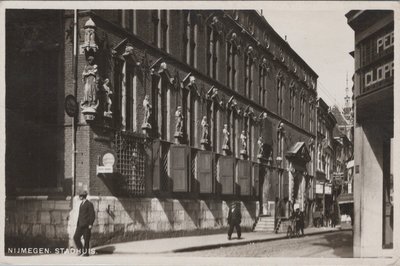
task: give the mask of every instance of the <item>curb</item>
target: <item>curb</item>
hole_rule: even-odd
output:
[[[279,234],[273,234],[272,238],[270,233],[268,238],[263,238],[259,239],[238,241],[234,241],[223,243],[213,244],[183,248],[172,250],[167,250],[156,252],[127,252],[115,250],[103,250],[98,253],[99,255],[104,254],[132,254],[138,255],[163,254],[180,253],[198,251],[210,249],[214,249],[224,247],[228,247],[244,245],[255,243],[267,242],[271,241],[287,239],[286,234],[283,233]],[[305,236],[310,236],[315,235],[326,234],[343,231],[351,231],[351,228],[347,228],[345,229],[332,229],[324,231],[318,231],[307,233],[306,232]]]
[[[247,240],[238,242],[234,242],[215,244],[185,248],[173,250],[171,252],[173,253],[198,251],[217,248],[244,245],[252,243],[256,243],[267,242],[277,240],[287,239],[286,235],[282,233],[282,235],[276,237],[266,238],[265,239]],[[305,236],[309,236],[336,232],[345,231],[350,231],[353,229],[339,229],[335,230],[330,230],[313,232],[305,234]]]

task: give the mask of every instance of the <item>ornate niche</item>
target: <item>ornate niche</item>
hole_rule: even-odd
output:
[[[83,96],[80,103],[83,115],[86,121],[89,122],[93,121],[96,117],[97,109],[99,105],[99,88],[100,78],[97,64],[95,64],[95,60],[96,54],[98,50],[98,46],[96,43],[96,26],[93,20],[90,17],[86,22],[84,26],[84,30],[85,34],[84,39],[84,43],[80,47],[81,53],[85,54],[86,64],[82,73],[83,91]]]

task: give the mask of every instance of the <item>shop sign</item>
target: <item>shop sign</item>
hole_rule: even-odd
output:
[[[325,195],[329,195],[332,194],[332,189],[331,185],[325,185]]]
[[[385,35],[380,38],[377,39],[377,53],[379,53],[393,46],[394,46],[394,31],[391,32]]]
[[[324,186],[323,184],[318,184],[317,182],[316,187],[316,194],[323,194],[323,190]]]
[[[365,86],[363,87],[367,87],[377,83],[388,78],[392,77],[394,73],[394,62],[392,61],[388,63],[387,63],[369,71],[365,74]]]
[[[103,154],[101,158],[101,164],[103,165],[98,165],[96,166],[96,170],[97,174],[107,174],[114,173],[114,169],[115,161],[116,161],[114,153],[110,152],[107,152]]]

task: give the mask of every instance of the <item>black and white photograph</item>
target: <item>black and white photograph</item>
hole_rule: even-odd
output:
[[[350,2],[176,1],[140,1],[120,2],[102,1],[42,2],[2,1],[1,6],[1,105],[2,202],[0,263],[40,265],[60,264],[125,265],[400,265],[400,201],[393,191],[400,191],[400,166],[396,165],[400,153],[399,134],[400,94],[394,88],[399,80],[394,73],[398,28],[398,3],[387,1]]]

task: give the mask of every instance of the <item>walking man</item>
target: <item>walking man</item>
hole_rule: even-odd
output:
[[[231,240],[231,238],[234,228],[236,228],[236,230],[238,238],[239,240],[241,237],[241,226],[240,228],[241,219],[240,202],[233,202],[229,208],[228,219],[229,228],[228,231],[228,240]]]
[[[82,191],[79,195],[80,200],[82,201],[80,205],[79,212],[78,220],[76,230],[73,238],[76,246],[80,250],[81,255],[85,256],[89,256],[89,243],[91,235],[91,231],[95,218],[94,206],[91,202],[86,199],[88,195],[86,191]],[[84,249],[81,240],[82,235],[84,239]]]

